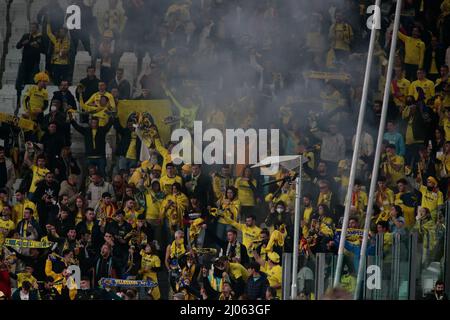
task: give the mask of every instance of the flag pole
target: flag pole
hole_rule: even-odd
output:
[[[296,179],[296,189],[295,208],[294,229],[293,252],[292,263],[291,296],[291,300],[295,300],[297,296],[297,274],[298,262],[299,248],[300,230],[301,220],[300,222],[301,212],[301,195],[302,173],[303,159],[303,155],[300,155],[299,160],[300,165],[299,168],[299,173]]]
[[[359,299],[361,294],[363,278],[365,274],[366,254],[368,241],[368,237],[372,215],[375,192],[377,184],[383,138],[386,122],[390,91],[393,70],[395,59],[400,21],[402,2],[402,0],[397,0],[393,32],[391,42],[388,67],[386,77],[386,81],[383,100],[382,110],[376,148],[374,162],[372,171],[368,203],[366,213],[363,237],[361,247],[355,294],[354,298]]]
[[[361,101],[358,120],[354,149],[351,166],[349,181],[346,197],[344,216],[339,244],[338,257],[333,287],[337,287],[340,283],[340,279],[341,275],[344,256],[344,248],[347,231],[350,212],[351,201],[351,197],[354,185],[359,154],[362,130],[366,109],[372,63],[374,52],[375,40],[377,31],[375,27],[377,18],[379,11],[381,0],[376,0],[375,4],[376,8],[374,20],[373,20],[369,46],[368,56],[366,64],[365,76]]]

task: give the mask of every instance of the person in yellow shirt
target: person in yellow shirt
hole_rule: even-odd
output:
[[[352,28],[349,24],[344,21],[342,12],[336,11],[335,16],[335,23],[330,27],[329,34],[330,45],[334,52],[336,62],[345,62],[350,53],[352,41],[354,36]]]
[[[364,216],[368,201],[367,193],[365,191],[361,190],[362,184],[362,182],[358,179],[356,179],[354,184],[354,188],[352,193],[351,204],[351,211],[352,213],[357,215],[360,219]]]
[[[174,236],[175,232],[183,227],[183,218],[185,213],[188,208],[189,204],[189,200],[186,195],[181,192],[181,185],[176,182],[171,187],[172,193],[165,197],[161,204],[160,211],[161,215],[165,216],[168,222],[170,234]]]
[[[393,97],[393,100],[395,104],[399,109],[405,105],[406,100],[406,96],[410,95],[409,94],[409,90],[411,83],[411,82],[404,77],[404,72],[401,67],[397,67],[393,69],[395,70],[394,76],[391,83],[391,93]]]
[[[149,279],[157,284],[158,283],[157,272],[161,266],[161,261],[157,254],[155,246],[151,243],[147,243],[144,249],[140,251],[141,261],[141,266],[138,273],[141,275],[143,280]],[[150,294],[153,300],[160,300],[160,294],[159,285],[151,290]]]
[[[446,141],[450,141],[450,109],[448,108],[446,108],[445,112],[445,116],[442,121],[442,124],[444,129],[445,135],[445,139]]]
[[[252,172],[250,167],[246,167],[243,172],[242,176],[237,178],[234,186],[238,191],[238,198],[241,203],[241,213],[243,217],[245,217],[253,213],[256,203],[256,191],[257,183],[256,179],[252,178]]]
[[[406,179],[401,179],[397,181],[397,187],[398,191],[395,195],[394,204],[401,207],[404,215],[405,223],[406,227],[409,228],[413,226],[415,222],[415,209],[417,206],[417,197],[412,192],[408,191],[408,183]]]
[[[8,237],[11,232],[11,231],[15,230],[15,224],[11,219],[11,208],[8,206],[4,206],[0,213],[1,214],[0,221],[0,246],[2,246],[4,242],[4,239]]]
[[[237,190],[232,186],[227,188],[226,193],[226,197],[223,199],[218,201],[217,204],[220,210],[224,212],[222,213],[234,221],[241,221],[241,217],[240,212],[241,205],[239,200],[237,197]],[[226,223],[221,217],[218,222],[222,224]]]
[[[115,101],[115,100],[111,93],[107,92],[107,86],[105,82],[99,82],[98,87],[99,91],[93,94],[85,104],[88,106],[94,107],[98,107],[100,105],[100,101],[102,97],[103,96],[107,98],[108,100],[108,104],[111,110],[113,111],[117,111],[117,107]]]
[[[430,212],[434,222],[437,222],[438,213],[442,208],[444,204],[443,193],[439,191],[438,184],[437,180],[433,177],[429,176],[426,181],[426,185],[422,185],[421,182],[422,182],[420,177],[417,177],[416,181],[417,183],[417,188],[422,196],[421,207],[427,208]]]
[[[256,241],[257,243],[260,239],[260,236],[262,229],[256,226],[256,217],[253,215],[248,215],[245,220],[245,224],[242,224],[230,219],[230,218],[225,215],[223,219],[225,223],[229,224],[234,227],[238,230],[242,232],[242,241],[247,250],[249,257],[253,257],[253,253]]]
[[[220,174],[218,173],[213,173],[212,177],[212,181],[213,191],[217,201],[219,201],[225,197],[226,191],[229,186],[234,186],[235,180],[231,173],[231,168],[230,166],[226,164],[222,166]]]
[[[410,80],[414,78],[416,74],[418,69],[423,67],[425,52],[426,47],[424,42],[420,38],[421,35],[419,27],[414,27],[412,31],[412,36],[410,37],[399,31],[398,36],[400,40],[404,42],[405,48],[405,53],[404,62],[406,74],[406,78]]]
[[[306,195],[304,196],[303,197],[303,206],[304,208],[302,222],[301,222],[303,238],[307,238],[310,227],[311,220],[313,213],[314,209],[312,205],[312,198],[310,195]]]
[[[161,188],[163,192],[167,195],[171,194],[172,192],[172,187],[175,183],[182,184],[182,179],[180,176],[176,175],[176,169],[173,163],[167,163],[166,166],[166,175],[162,174],[160,181]]]
[[[417,90],[417,88],[422,88],[423,91],[425,95],[425,102],[427,102],[431,97],[432,99],[435,95],[435,87],[433,81],[430,80],[426,78],[426,74],[424,70],[422,69],[418,69],[417,72],[417,80],[413,81],[410,86],[409,89],[409,95],[413,96],[416,100],[419,98],[419,94]]]
[[[99,127],[103,127],[107,125],[109,121],[109,116],[108,112],[112,112],[113,111],[111,105],[108,100],[108,99],[105,95],[101,96],[98,102],[98,105],[89,105],[84,103],[82,95],[80,93],[79,98],[79,100],[80,106],[82,110],[89,113],[94,117],[98,118],[99,120]]]
[[[381,212],[380,214],[384,216],[389,216],[390,209],[394,203],[394,192],[386,186],[386,178],[382,176],[381,175],[378,179],[378,183],[375,195],[375,199],[376,205],[380,208]]]
[[[31,183],[30,187],[28,191],[28,198],[31,199],[35,190],[36,192],[37,185],[40,181],[44,179],[45,175],[50,172],[46,167],[46,159],[44,155],[38,155],[36,158],[36,165],[30,158],[30,153],[34,146],[30,143],[27,143],[27,145],[24,157],[24,163],[31,169],[33,174]]]
[[[26,208],[30,208],[33,210],[34,214],[34,219],[39,220],[38,212],[37,207],[35,203],[26,198],[25,192],[19,190],[15,192],[16,203],[13,207],[13,212],[12,219],[15,224],[16,224],[23,219],[23,215]]]
[[[396,186],[398,180],[405,178],[404,158],[401,156],[396,154],[396,148],[394,144],[389,144],[386,148],[386,153],[383,161],[380,166],[382,174],[386,179],[386,183],[388,187],[393,188]]]
[[[44,72],[36,74],[35,79],[36,85],[30,86],[26,93],[24,97],[23,104],[25,110],[29,115],[31,120],[37,120],[39,116],[42,116],[44,111],[48,108],[49,100],[48,96],[47,85],[49,81],[49,76]]]
[[[67,80],[68,76],[69,68],[69,63],[70,41],[68,34],[68,30],[63,27],[60,28],[57,35],[55,36],[52,31],[49,23],[47,23],[47,35],[49,39],[53,46],[53,52],[51,58],[51,68],[52,76],[54,84],[59,85],[63,80]]]
[[[262,259],[255,253],[255,259],[261,266],[261,271],[267,274],[268,279],[270,287],[271,287],[277,290],[277,297],[280,298],[282,297],[282,268],[280,264],[280,257],[278,253],[274,252],[270,252],[267,256],[268,260],[266,261]]]
[[[136,227],[139,214],[141,214],[143,210],[137,210],[136,206],[136,202],[134,198],[128,198],[126,199],[125,200],[125,205],[123,210],[125,214],[125,220],[134,228]]]

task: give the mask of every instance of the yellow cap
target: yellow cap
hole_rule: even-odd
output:
[[[35,75],[34,79],[36,83],[41,82],[39,81],[49,82],[50,79],[49,78],[48,74],[45,72],[40,72]]]

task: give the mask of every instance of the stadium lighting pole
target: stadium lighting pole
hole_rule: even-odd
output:
[[[345,208],[339,245],[338,256],[334,280],[333,287],[339,287],[344,257],[344,249],[347,233],[351,202],[351,197],[354,186],[361,141],[362,130],[366,109],[372,63],[373,58],[376,34],[377,30],[376,31],[377,14],[381,13],[379,11],[381,0],[376,0],[375,5],[376,9],[374,18],[372,24],[368,55],[366,65],[364,82],[359,114],[352,160],[348,187],[345,202]]]
[[[391,43],[388,66],[386,77],[386,81],[383,100],[382,110],[375,154],[375,157],[371,176],[371,180],[368,203],[366,213],[363,237],[361,246],[356,289],[354,298],[359,299],[361,292],[361,287],[364,275],[365,275],[366,255],[370,225],[373,210],[374,196],[377,184],[379,167],[380,163],[382,144],[386,121],[389,99],[392,75],[395,59],[400,21],[401,10],[402,4],[402,0],[397,0],[395,15],[394,25]]]

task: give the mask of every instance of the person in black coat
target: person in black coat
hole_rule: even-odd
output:
[[[59,190],[60,186],[58,182],[54,180],[54,175],[50,172],[45,175],[44,180],[40,181],[37,185],[36,191],[33,195],[32,201],[36,203],[39,215],[39,223],[42,229],[45,230],[45,227],[49,220],[57,214],[59,210],[57,205]]]
[[[73,174],[76,175],[81,175],[81,170],[76,159],[72,155],[70,147],[65,146],[62,150],[60,155],[56,156],[55,163],[55,177],[60,183],[68,179],[69,175]]]
[[[124,78],[124,72],[123,68],[118,68],[116,71],[116,77],[112,79],[108,85],[108,89],[110,92],[113,88],[117,88],[119,92],[119,100],[126,100],[130,99],[131,95],[131,85],[129,81],[125,79]]]
[[[59,134],[57,129],[58,127],[57,123],[51,122],[48,126],[48,131],[44,133],[42,137],[40,142],[44,145],[44,151],[48,159],[48,169],[52,172],[56,165],[56,159],[61,153],[61,151],[65,144],[64,137],[63,135]]]
[[[434,82],[439,77],[440,67],[445,65],[446,48],[441,45],[440,44],[437,37],[433,36],[431,40],[431,45],[426,48],[424,59],[424,69],[427,74],[427,78]],[[436,68],[433,73],[431,68],[434,62]]]
[[[98,173],[102,176],[105,176],[106,160],[106,136],[113,124],[113,120],[110,118],[108,123],[104,127],[99,127],[99,119],[94,117],[90,119],[89,128],[80,126],[73,118],[72,114],[69,113],[71,124],[80,134],[84,136],[85,154],[87,161],[87,166],[95,165],[98,169]],[[94,137],[94,131],[95,133],[95,140]]]
[[[214,196],[210,177],[206,175],[201,172],[201,166],[197,164],[192,164],[192,174],[184,178],[183,185],[185,193],[188,197],[193,197],[198,199],[202,207],[206,208],[214,205]]]
[[[424,300],[448,300],[448,297],[446,293],[445,292],[445,285],[443,281],[439,280],[435,283],[435,288],[429,293],[425,295]]]
[[[247,281],[246,289],[246,293],[248,297],[248,300],[264,300],[266,291],[269,286],[269,282],[266,274],[260,271],[260,265],[256,262],[252,262],[248,268],[250,275]]]
[[[37,23],[30,23],[30,33],[24,34],[15,47],[19,50],[22,49],[22,59],[21,63],[19,67],[18,75],[16,81],[16,88],[18,95],[21,93],[25,84],[33,84],[34,80],[33,78],[35,74],[39,72],[40,59],[40,55],[43,50],[43,40],[42,35],[39,31],[39,27]]]
[[[56,100],[57,100],[61,101],[64,112],[70,109],[76,110],[77,108],[76,100],[74,96],[70,90],[69,89],[69,81],[65,80],[62,80],[59,86],[59,91],[55,91],[54,93],[51,101]]]
[[[25,281],[22,283],[22,287],[18,288],[14,293],[12,296],[12,300],[39,300],[39,295],[37,290],[32,289],[31,283],[29,281]],[[24,298],[25,295],[28,298]]]
[[[93,66],[89,66],[87,69],[87,77],[80,80],[80,83],[83,87],[82,93],[83,101],[88,101],[91,96],[97,92],[98,92],[98,86],[101,80],[96,77],[96,68]],[[78,96],[78,88],[77,90],[77,98]]]

